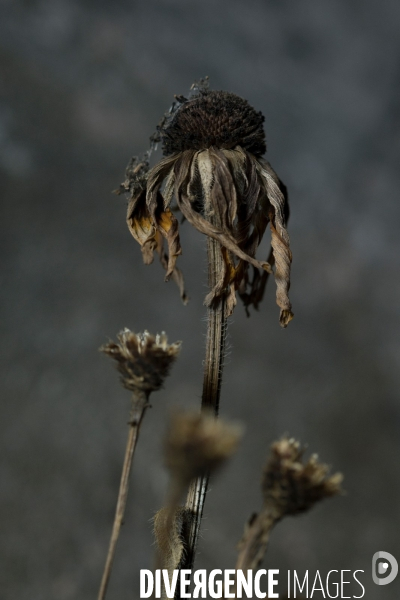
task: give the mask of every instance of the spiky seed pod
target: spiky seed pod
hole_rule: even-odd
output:
[[[176,267],[176,260],[182,251],[179,238],[178,222],[171,209],[173,196],[182,214],[196,229],[220,243],[224,266],[215,285],[204,301],[208,306],[217,304],[223,296],[227,296],[227,312],[231,315],[236,304],[236,290],[242,298],[246,307],[253,305],[256,309],[262,297],[268,273],[274,273],[277,286],[277,303],[280,308],[280,323],[285,328],[293,316],[289,299],[291,254],[286,226],[288,205],[286,189],[268,162],[261,159],[266,148],[262,114],[254,110],[247,101],[231,93],[199,89],[190,99],[180,98],[171,114],[161,122],[157,136],[163,143],[164,158],[143,176],[145,160],[129,166],[126,180],[119,190],[129,192],[127,222],[131,233],[141,246],[144,262],[152,263],[154,251],[158,252],[166,269],[166,279],[173,278],[179,286],[182,297],[186,300],[182,275]],[[256,252],[268,224],[271,230],[271,246],[270,263],[256,259]],[[163,240],[167,241],[168,253],[163,250]],[[253,276],[249,276],[249,266],[253,267]]]
[[[340,494],[343,477],[339,472],[328,477],[329,467],[325,464],[318,462],[318,457],[314,453],[306,463],[302,462],[304,451],[296,440],[285,437],[272,445],[270,456],[264,471],[262,484],[265,506],[278,518],[287,515],[291,515],[308,510],[318,501]]]
[[[237,425],[230,424],[204,413],[175,412],[172,417],[165,444],[165,462],[173,478],[186,484],[193,479],[215,471],[233,454],[241,436],[241,428]]]
[[[143,392],[147,394],[160,389],[180,351],[181,342],[169,344],[165,333],[155,336],[146,331],[136,334],[128,329],[125,329],[118,334],[118,343],[110,342],[102,346],[100,350],[117,361],[117,366],[120,373],[122,382],[125,388],[133,392]]]

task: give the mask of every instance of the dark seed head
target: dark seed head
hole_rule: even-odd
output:
[[[201,94],[182,104],[166,127],[160,131],[163,143],[163,152],[166,156],[189,149],[200,150],[215,146],[219,148],[229,149],[239,145],[256,156],[260,156],[266,152],[265,134],[263,128],[264,116],[249,105],[247,101],[232,93],[220,91],[201,92]]]

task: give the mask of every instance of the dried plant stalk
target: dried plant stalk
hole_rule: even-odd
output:
[[[124,517],[128,493],[129,479],[134,453],[138,438],[140,428],[148,403],[150,393],[160,389],[180,351],[180,342],[168,345],[165,333],[155,336],[148,333],[136,334],[125,328],[118,336],[118,343],[110,342],[99,349],[114,359],[121,375],[121,380],[124,387],[133,392],[131,412],[129,423],[130,427],[126,449],[113,527],[104,570],[99,591],[98,600],[104,600],[111,573],[116,547]]]
[[[202,410],[212,410],[217,417],[218,413],[222,381],[223,364],[227,323],[226,297],[222,296],[217,304],[212,304],[208,310],[206,353],[204,367],[203,391],[202,396]],[[186,503],[186,509],[192,514],[187,533],[186,548],[183,568],[192,569],[199,535],[200,527],[208,486],[209,474],[207,473],[191,481]],[[207,241],[209,290],[213,290],[218,282],[218,274],[225,268],[220,244],[215,239],[208,237]]]
[[[204,478],[215,473],[235,451],[242,433],[242,428],[236,424],[228,423],[216,418],[213,412],[204,410],[203,412],[175,412],[168,430],[165,446],[165,453],[166,465],[170,473],[169,495],[166,506],[155,515],[154,522],[154,532],[157,545],[157,568],[167,569],[171,580],[174,570],[182,569],[187,563],[187,546],[193,518],[193,511],[185,507],[179,506],[181,498],[191,481]],[[175,593],[175,598],[179,598],[180,591],[178,586]]]
[[[157,513],[154,519],[154,532],[157,545],[157,568],[167,569],[171,580],[174,570],[181,568],[186,556],[188,533],[192,523],[192,511],[179,505],[182,496],[186,491],[190,482],[206,475],[215,473],[235,451],[242,433],[241,427],[235,424],[227,423],[220,419],[216,420],[213,413],[184,412],[178,411],[173,415],[166,439],[165,448],[165,454],[166,464],[170,473],[169,493],[166,506]],[[179,588],[177,588],[175,597],[179,598]]]
[[[275,518],[269,511],[264,509],[258,514],[253,516],[248,523],[241,545],[236,565],[236,570],[242,569],[244,573],[248,569],[257,569],[263,560],[268,544],[271,532],[274,526],[279,519]]]
[[[129,478],[141,423],[148,405],[148,395],[142,392],[139,396],[133,397],[131,415],[129,423],[130,428],[126,447],[118,497],[115,515],[111,537],[105,565],[98,596],[98,600],[104,600],[106,593],[111,573],[116,547],[124,517],[129,487]]]

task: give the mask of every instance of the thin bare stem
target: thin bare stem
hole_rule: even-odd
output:
[[[264,509],[252,520],[247,529],[239,546],[239,550],[237,562],[235,568],[244,572],[248,569],[256,570],[260,565],[265,555],[267,548],[271,532],[279,517],[275,517],[271,511]]]
[[[129,484],[129,479],[134,453],[138,438],[141,423],[146,410],[148,406],[147,402],[148,398],[147,394],[138,392],[132,399],[132,406],[129,424],[129,430],[123,466],[119,491],[114,522],[108,552],[98,596],[98,600],[104,600],[111,573],[116,547],[124,517],[127,500]]]
[[[216,306],[211,306],[208,311],[207,337],[202,399],[202,410],[212,410],[216,416],[218,415],[222,376],[227,321],[226,312],[226,301],[224,296]],[[208,487],[209,475],[207,474],[194,480],[190,486],[186,503],[186,508],[191,516],[190,524],[186,533],[185,564],[181,568],[191,569],[193,565],[199,534],[204,505]],[[220,244],[212,238],[207,238],[209,286],[211,290],[216,284],[218,275],[224,267]]]

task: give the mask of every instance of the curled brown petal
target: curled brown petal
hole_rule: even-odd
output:
[[[177,159],[177,154],[163,159],[158,163],[149,171],[147,176],[146,199],[146,203],[150,214],[154,217],[156,211],[158,206],[159,191],[163,181],[173,168],[173,166]]]
[[[127,215],[127,225],[132,235],[141,247],[144,264],[151,264],[153,260],[153,252],[157,246],[156,235],[156,229],[150,214],[145,203],[145,194],[143,190],[137,197],[131,198],[128,204]]]
[[[177,284],[182,300],[186,305],[188,299],[185,289],[183,276],[180,270],[175,265],[177,258],[182,252],[180,244],[177,220],[168,207],[163,211],[163,199],[159,191],[156,197],[157,205],[152,215],[146,203],[146,192],[142,189],[139,194],[130,198],[127,213],[127,222],[129,230],[135,239],[141,246],[144,264],[149,264],[153,261],[155,249],[157,250],[162,265],[166,271],[166,281],[170,278]],[[164,251],[162,240],[164,237],[167,241],[168,253]]]
[[[285,328],[293,318],[293,314],[291,308],[291,304],[288,295],[290,284],[290,268],[292,255],[289,247],[279,234],[271,220],[270,224],[271,232],[271,244],[274,255],[276,267],[274,275],[277,287],[276,294],[276,301],[281,310],[280,315],[280,325]]]
[[[281,310],[280,315],[280,325],[285,328],[293,318],[290,301],[288,295],[290,284],[290,271],[292,259],[292,254],[289,246],[290,242],[288,234],[285,225],[285,198],[279,186],[279,179],[269,164],[259,162],[258,170],[262,176],[270,205],[268,210],[270,219],[271,237],[271,243],[276,267],[274,275],[277,288],[276,295],[276,301]]]
[[[178,226],[178,221],[169,208],[166,210],[155,214],[156,225],[158,230],[167,241],[168,249],[168,259],[166,271],[167,271],[165,280],[168,281],[172,274],[175,268],[175,264],[178,257],[182,252],[180,244]]]
[[[185,289],[184,277],[181,271],[178,267],[174,266],[173,270],[170,277],[175,283],[179,290],[180,296],[185,306],[188,303],[189,299]],[[164,269],[168,272],[169,258],[168,254],[164,251],[164,238],[158,230],[156,233],[157,247],[156,249],[159,255],[160,261]]]

